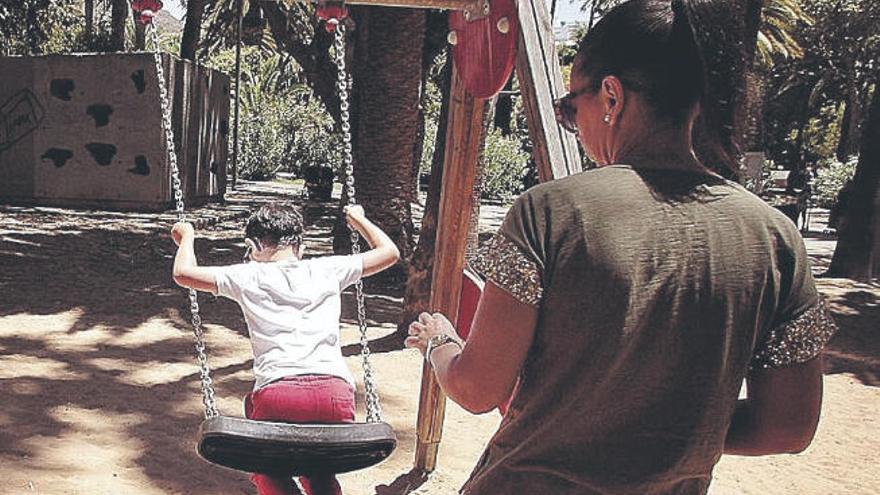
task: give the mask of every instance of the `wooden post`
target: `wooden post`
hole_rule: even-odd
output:
[[[472,194],[480,151],[483,113],[487,100],[478,100],[467,93],[454,69],[442,187],[436,237],[436,249],[431,298],[431,310],[445,314],[455,325],[461,289],[461,276],[464,265],[469,218],[472,210]],[[518,11],[521,29],[516,65],[531,137],[534,144],[533,156],[536,160],[541,181],[547,181],[581,171],[581,162],[575,136],[563,130],[556,122],[552,102],[565,93],[553,39],[549,13],[544,2],[520,0]],[[414,468],[428,474],[435,469],[445,410],[445,397],[430,366],[424,363],[417,426],[417,442]]]
[[[531,139],[533,143],[533,156],[537,164],[541,183],[582,171],[582,166],[575,135],[566,131],[556,122],[553,101],[567,93],[562,78],[553,37],[551,20],[544,1],[519,0],[518,13],[521,34],[517,54],[516,69]]]
[[[484,110],[487,100],[474,98],[465,89],[453,67],[448,129],[445,144],[446,149],[437,226],[431,297],[431,311],[443,313],[454,325],[457,316],[461,287],[461,276],[464,266],[469,221],[477,164],[479,158]],[[446,399],[427,361],[423,366],[417,426],[417,442],[414,467],[425,474],[435,470],[445,411]]]

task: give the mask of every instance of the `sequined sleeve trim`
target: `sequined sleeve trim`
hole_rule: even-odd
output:
[[[804,363],[818,356],[837,329],[824,300],[820,298],[819,303],[809,309],[793,320],[783,324],[772,330],[767,337],[764,345],[756,353],[752,363],[752,368],[777,368],[799,363]]]
[[[500,232],[495,234],[489,242],[480,247],[478,254],[473,263],[473,268],[495,284],[509,293],[522,303],[536,306],[540,302],[543,290],[539,271],[536,263],[528,258],[516,244]]]

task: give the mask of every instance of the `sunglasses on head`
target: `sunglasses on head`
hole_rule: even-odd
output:
[[[577,122],[577,109],[573,102],[575,98],[587,92],[587,88],[579,91],[570,92],[553,102],[556,120],[567,132],[578,133]]]

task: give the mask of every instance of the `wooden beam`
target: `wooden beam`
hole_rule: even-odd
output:
[[[477,6],[481,3],[474,0],[345,0],[345,4],[356,5],[399,7],[422,8],[434,9],[455,10],[466,10],[477,11]]]
[[[448,128],[445,145],[446,149],[437,226],[431,297],[431,310],[445,314],[454,325],[457,316],[461,289],[461,276],[464,266],[469,220],[472,209],[472,200],[478,161],[480,153],[483,116],[487,100],[475,98],[468,94],[454,66],[451,91]],[[435,468],[445,413],[446,399],[429,364],[424,362],[417,425],[417,442],[415,458],[415,469],[430,474]]]
[[[344,0],[344,4],[351,5],[398,7],[451,10],[468,11],[478,13],[482,12],[483,0]],[[305,3],[318,3],[312,0],[299,0]],[[266,1],[279,2],[283,0],[261,0]]]
[[[552,32],[551,19],[544,1],[518,0],[518,14],[521,32],[517,54],[516,70],[525,109],[530,137],[533,143],[533,155],[538,167],[539,179],[543,182],[580,172],[582,167],[575,135],[566,131],[556,123],[553,101],[567,93],[563,82]]]

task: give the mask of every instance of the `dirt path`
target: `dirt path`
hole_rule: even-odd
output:
[[[173,215],[143,215],[36,208],[0,207],[0,477],[0,494],[220,494],[253,493],[245,475],[206,464],[194,453],[194,436],[202,417],[197,372],[192,355],[185,296],[168,280],[174,247],[165,235]],[[874,494],[880,492],[876,474],[876,439],[880,437],[880,345],[880,288],[831,279],[819,283],[829,297],[842,330],[828,350],[825,411],[816,442],[805,454],[757,459],[724,458],[718,467],[711,494]],[[453,493],[463,482],[498,423],[498,414],[474,416],[449,403],[438,471],[426,481],[408,475],[412,460],[421,362],[416,351],[406,350],[375,354],[374,360],[385,416],[398,433],[399,449],[380,466],[341,478],[347,494]],[[201,297],[221,412],[241,414],[240,398],[251,388],[249,345],[238,308],[230,301]],[[248,206],[292,193],[290,185],[250,184],[229,197],[228,205],[203,207],[194,213],[202,222],[197,250],[202,259],[217,263],[236,262],[241,256],[240,230]],[[367,300],[372,338],[392,332],[400,306],[399,291],[376,287]],[[312,221],[307,237],[311,253],[330,252],[333,209],[316,205],[307,209]],[[345,297],[343,338],[347,344],[358,341],[352,321],[352,299]],[[483,230],[492,231],[504,214],[501,207],[485,207],[481,217]],[[822,264],[830,241],[819,238],[808,241],[815,263]],[[357,355],[346,358],[353,369],[360,369]]]

